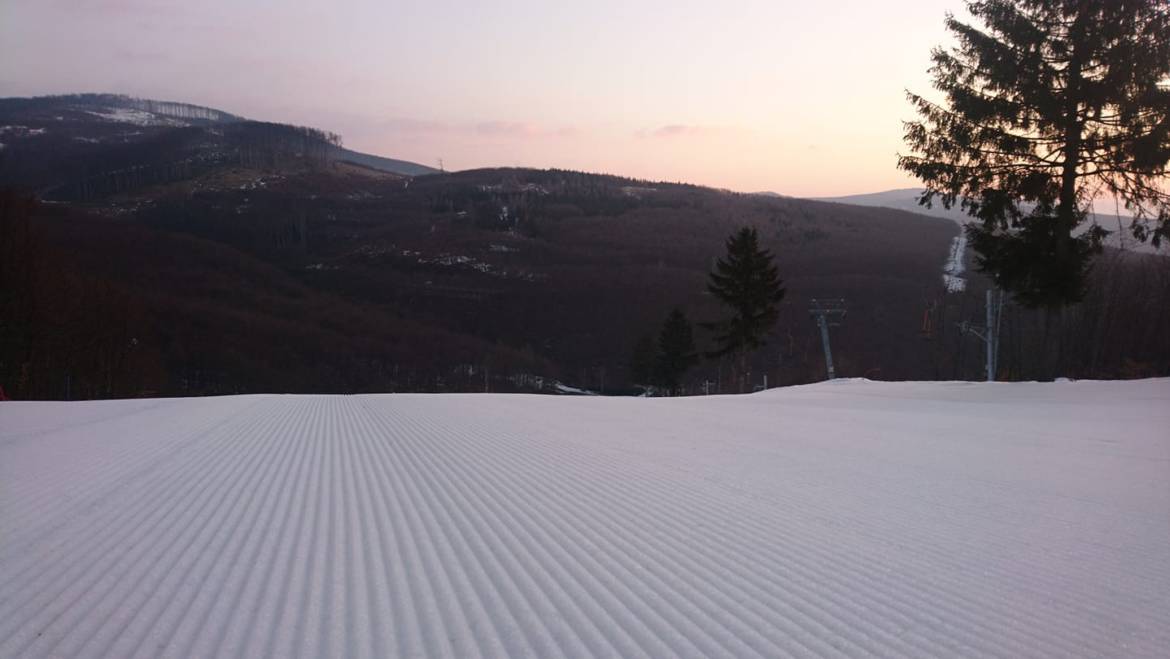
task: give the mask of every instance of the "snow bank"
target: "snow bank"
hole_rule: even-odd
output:
[[[883,383],[854,380],[730,397],[651,399],[486,395],[266,396],[72,403],[0,403],[0,656],[358,656],[623,656],[1156,657],[1170,647],[1170,381],[1034,383]]]

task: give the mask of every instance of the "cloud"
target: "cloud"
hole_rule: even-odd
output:
[[[173,61],[174,58],[168,53],[161,50],[151,49],[151,50],[131,48],[115,48],[111,53],[112,58],[120,61],[137,63],[145,60],[162,61]]]
[[[479,122],[474,126],[474,130],[477,134],[492,137],[527,137],[533,135],[537,129],[532,124],[521,122],[495,121]]]
[[[531,122],[496,120],[473,122],[447,122],[408,117],[397,117],[380,121],[379,127],[402,138],[419,138],[446,135],[489,138],[520,139],[566,138],[580,135],[580,130],[575,126],[548,126]]]
[[[432,135],[453,132],[453,126],[447,123],[432,120],[403,117],[385,119],[378,126],[390,132],[413,135]]]
[[[635,135],[640,138],[661,138],[665,139],[696,136],[708,134],[716,131],[714,127],[697,125],[679,124],[669,124],[652,129],[643,129],[636,131]]]
[[[141,17],[147,15],[157,16],[186,14],[190,13],[187,3],[174,0],[57,0],[53,4],[60,10],[70,12],[86,12],[102,14],[109,16]]]

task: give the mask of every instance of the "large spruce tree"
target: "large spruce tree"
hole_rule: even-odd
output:
[[[747,373],[747,361],[750,354],[765,344],[767,335],[775,325],[779,315],[778,305],[785,293],[770,251],[761,248],[755,227],[743,227],[727,239],[725,257],[718,260],[713,271],[709,275],[708,289],[731,313],[729,317],[721,321],[703,324],[707,328],[713,330],[716,348],[707,355],[713,358],[732,356],[742,391]]]
[[[977,220],[969,228],[980,268],[1027,306],[1055,308],[1080,300],[1091,260],[1106,232],[1096,227],[1078,233],[1077,227],[1085,222],[1095,196],[1115,196],[1136,219],[1133,230],[1138,240],[1170,238],[1170,41],[1170,2],[1163,0],[967,0],[967,8],[976,21],[965,23],[948,14],[945,24],[956,40],[954,48],[933,50],[933,86],[943,95],[940,104],[911,92],[908,96],[921,118],[906,124],[905,140],[915,153],[899,157],[899,167],[923,180],[926,190],[920,201],[926,205],[937,199],[949,208],[956,202]]]

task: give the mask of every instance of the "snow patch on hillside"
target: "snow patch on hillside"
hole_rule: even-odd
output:
[[[90,114],[112,122],[133,124],[139,126],[165,126],[178,127],[190,125],[188,123],[175,118],[163,116],[142,110],[130,108],[107,108],[105,112],[90,110],[85,111]]]
[[[0,136],[4,136],[18,138],[36,137],[44,134],[48,131],[44,128],[31,128],[21,125],[6,125],[0,127]]]

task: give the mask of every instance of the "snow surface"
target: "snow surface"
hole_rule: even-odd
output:
[[[853,380],[729,397],[658,399],[484,395],[257,396],[74,403],[0,402],[0,657],[389,656],[614,656],[1165,657],[1170,637],[1170,379],[1127,382],[1001,383],[881,383]]]

